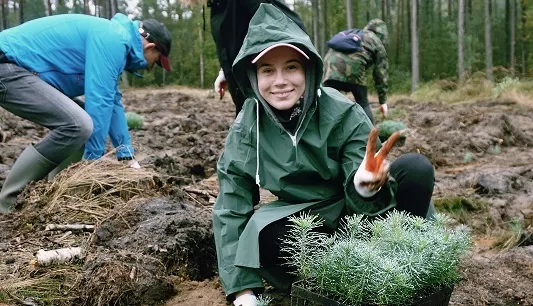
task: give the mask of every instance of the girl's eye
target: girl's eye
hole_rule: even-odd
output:
[[[270,68],[263,68],[260,72],[264,74],[268,74],[272,73],[273,70]]]
[[[300,69],[300,66],[296,64],[291,64],[286,67],[287,71],[296,71]]]

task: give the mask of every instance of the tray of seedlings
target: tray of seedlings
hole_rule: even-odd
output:
[[[296,306],[312,306],[316,305],[337,306],[403,305],[418,306],[441,306],[448,305],[454,287],[460,280],[459,264],[472,245],[470,230],[464,226],[451,227],[451,219],[441,214],[436,214],[433,219],[429,220],[394,211],[372,220],[356,215],[344,218],[338,231],[332,236],[315,231],[323,224],[317,216],[303,215],[291,218],[291,228],[283,243],[284,250],[289,254],[288,263],[297,269],[300,280],[294,283],[291,290],[291,305]]]

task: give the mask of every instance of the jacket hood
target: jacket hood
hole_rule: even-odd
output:
[[[264,107],[270,115],[274,117],[268,103],[263,99],[259,93],[257,85],[256,68],[251,62],[254,57],[267,48],[280,43],[292,44],[302,50],[310,59],[304,64],[306,79],[306,88],[304,94],[304,99],[303,112],[305,114],[316,99],[316,94],[321,82],[321,78],[323,71],[323,62],[318,52],[312,43],[308,35],[292,20],[274,5],[262,3],[251,20],[249,26],[243,45],[233,64],[233,71],[237,82],[243,93],[248,97],[253,97],[259,99]]]
[[[117,13],[111,20],[111,21],[119,24],[123,27],[130,33],[131,37],[130,44],[131,48],[127,54],[126,65],[124,70],[134,73],[138,70],[145,68],[148,64],[144,56],[144,55],[141,37],[139,33],[140,22],[130,20],[125,14]]]
[[[366,30],[374,32],[382,42],[384,46],[388,46],[388,35],[389,37],[387,26],[385,22],[383,20],[379,19],[372,19],[364,28],[364,30]]]

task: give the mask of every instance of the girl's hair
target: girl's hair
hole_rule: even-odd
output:
[[[206,4],[206,0],[182,0],[180,1],[184,6],[189,7],[200,5]]]

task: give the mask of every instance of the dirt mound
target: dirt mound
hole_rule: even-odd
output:
[[[214,244],[212,236],[210,211],[202,205],[182,199],[172,199],[165,195],[165,187],[160,176],[149,169],[133,169],[124,164],[104,159],[93,162],[84,162],[73,166],[58,175],[51,181],[42,181],[29,185],[19,197],[18,211],[11,216],[11,221],[2,234],[5,239],[1,250],[8,260],[1,264],[0,291],[9,295],[12,300],[23,301],[29,299],[56,305],[142,305],[159,303],[174,294],[174,283],[172,275],[179,275],[186,279],[203,279],[214,276],[215,270]],[[39,250],[56,250],[71,247],[81,247],[82,257],[54,265],[49,265],[32,256]],[[57,224],[68,227],[63,230],[54,230],[52,224]],[[199,254],[214,254],[201,258]],[[84,225],[82,229],[75,228]]]

